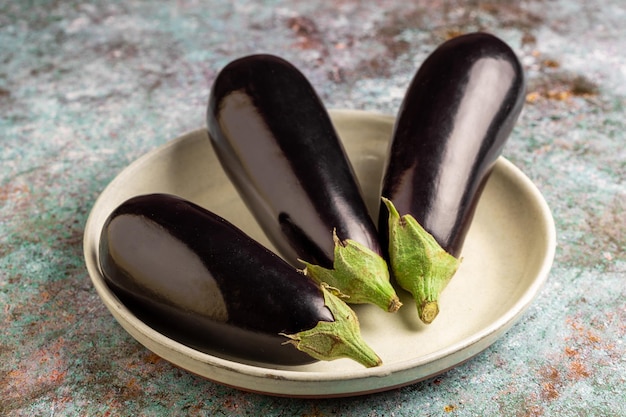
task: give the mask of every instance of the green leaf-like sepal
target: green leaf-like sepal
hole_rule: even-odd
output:
[[[329,269],[302,261],[305,265],[304,273],[319,284],[324,283],[336,288],[342,293],[349,297],[346,301],[352,304],[372,303],[386,311],[393,312],[397,311],[402,304],[390,282],[388,265],[382,257],[367,247],[351,239],[341,241],[333,230],[333,238],[335,243],[333,269]]]
[[[420,319],[427,324],[431,323],[439,312],[438,300],[441,293],[457,270],[461,261],[448,253],[442,248],[432,235],[425,230],[414,217],[408,214],[401,217],[391,201],[383,197],[382,199],[389,212],[389,254],[391,269],[395,279],[400,286],[410,292],[414,297]]]
[[[332,322],[320,321],[314,328],[290,335],[281,334],[289,339],[284,343],[290,343],[300,350],[319,360],[329,361],[341,358],[350,358],[367,367],[379,366],[383,363],[380,358],[363,339],[360,332],[360,326],[356,314],[346,303],[342,301],[335,290],[325,285],[321,285],[325,303],[331,312],[335,320]]]

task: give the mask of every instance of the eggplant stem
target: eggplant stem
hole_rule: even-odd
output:
[[[437,301],[428,301],[423,304],[421,311],[420,318],[424,323],[429,324],[435,319],[439,312],[439,307]]]
[[[426,324],[430,324],[435,319],[439,312],[438,301],[441,293],[457,270],[461,261],[448,253],[442,248],[432,235],[425,230],[414,217],[409,214],[401,216],[389,198],[381,197],[389,212],[389,256],[391,269],[396,281],[401,287],[410,292],[415,300],[419,318]]]
[[[371,303],[389,312],[396,312],[402,305],[390,281],[388,265],[382,257],[364,245],[350,239],[342,241],[337,237],[336,231],[333,231],[333,238],[335,243],[333,269],[329,269],[300,260],[305,266],[303,272],[312,279],[319,284],[325,283],[336,288],[343,294],[349,297],[346,301],[352,304],[358,304]]]
[[[333,290],[324,284],[320,286],[324,296],[325,304],[333,315],[335,322],[320,321],[311,329],[302,331],[295,334],[281,334],[289,339],[283,343],[290,343],[300,350],[319,360],[328,361],[343,358],[349,358],[367,367],[374,367],[382,364],[382,360],[363,339],[360,332],[360,326],[356,315],[345,302],[335,295]]]

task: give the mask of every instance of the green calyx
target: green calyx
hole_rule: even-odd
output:
[[[358,318],[352,309],[340,298],[341,294],[323,283],[320,287],[324,296],[325,304],[331,312],[335,320],[331,322],[320,321],[314,328],[291,335],[281,334],[289,339],[284,343],[290,343],[300,350],[319,360],[329,361],[341,358],[349,358],[367,367],[374,367],[382,364],[380,357],[366,343],[361,336]]]
[[[390,282],[388,265],[382,257],[367,247],[355,241],[348,239],[341,241],[333,230],[333,238],[335,243],[333,269],[329,269],[302,261],[305,265],[304,273],[319,284],[325,283],[337,289],[348,297],[346,301],[352,304],[370,303],[378,306],[386,311],[393,312],[397,311],[402,304]]]
[[[448,253],[442,248],[432,235],[425,230],[413,216],[407,214],[401,217],[391,201],[383,197],[382,200],[389,212],[389,254],[391,269],[395,279],[400,286],[412,294],[416,303],[419,317],[424,323],[429,324],[433,321],[439,312],[438,300],[441,293],[457,270],[461,261]]]

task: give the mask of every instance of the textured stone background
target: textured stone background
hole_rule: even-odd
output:
[[[0,414],[6,416],[149,416],[165,415],[218,416],[490,416],[626,416],[626,135],[626,4],[621,0],[579,2],[574,0],[412,1],[401,0],[312,2],[308,1],[116,1],[83,3],[78,1],[10,0],[0,3]],[[224,64],[247,53],[266,52],[281,55],[302,69],[330,108],[355,108],[395,114],[409,80],[424,57],[448,37],[477,30],[491,31],[509,43],[521,57],[529,78],[527,105],[504,153],[540,187],[554,213],[559,241],[555,264],[546,287],[520,323],[478,357],[435,378],[386,393],[347,399],[313,401],[264,397],[216,385],[173,366],[146,350],[123,331],[99,300],[84,268],[81,249],[83,226],[97,194],[131,161],[183,132],[204,126],[205,105],[212,79]]]

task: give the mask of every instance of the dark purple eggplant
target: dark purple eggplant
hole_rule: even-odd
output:
[[[207,123],[210,139],[223,168],[263,230],[282,256],[293,265],[305,265],[304,272],[318,282],[326,282],[348,296],[348,303],[373,303],[388,311],[396,311],[401,304],[390,282],[388,267],[382,255],[375,225],[367,210],[352,168],[330,118],[320,99],[304,75],[291,64],[278,57],[267,55],[253,55],[235,60],[222,69],[213,84],[208,102]]]
[[[116,295],[136,316],[167,336],[199,350],[219,355],[277,364],[295,365],[348,356],[366,366],[380,365],[380,358],[362,341],[357,317],[345,303],[327,289],[318,285],[224,219],[187,200],[164,194],[151,194],[132,198],[123,203],[109,216],[104,225],[99,246],[99,262],[106,283]]]
[[[524,101],[525,81],[522,66],[512,49],[497,37],[484,33],[473,33],[454,38],[440,45],[422,64],[410,84],[400,108],[395,124],[381,191],[383,199],[379,219],[379,231],[387,249],[392,272],[399,285],[411,292],[416,300],[419,315],[424,322],[430,323],[438,313],[438,297],[457,269],[466,235],[473,218],[476,206],[486,182],[521,111]]]

